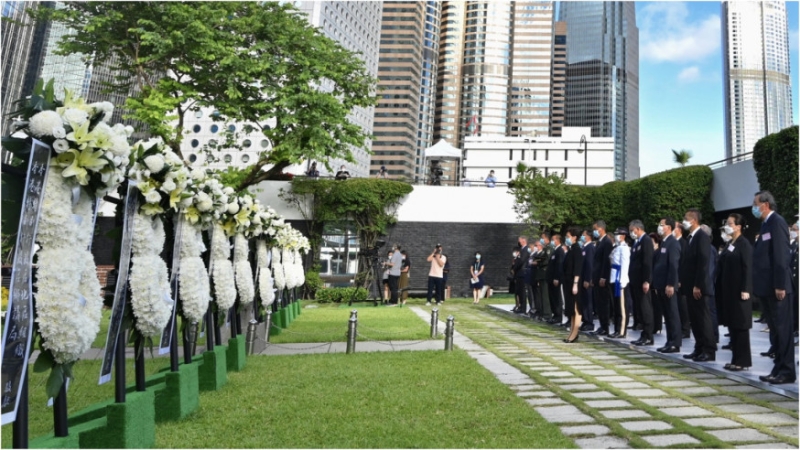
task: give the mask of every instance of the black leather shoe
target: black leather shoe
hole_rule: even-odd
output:
[[[639,331],[643,330],[643,326],[640,324],[636,324],[633,328],[634,330]]]
[[[668,346],[664,348],[662,349],[664,350],[659,350],[659,352],[664,353],[678,353],[680,352],[680,348],[675,346]]]
[[[696,362],[710,362],[715,361],[715,355],[713,354],[706,353],[702,353],[699,355],[692,359]]]
[[[634,345],[639,346],[649,346],[654,345],[654,341],[652,340],[650,340],[642,341],[641,340],[634,343]]]
[[[591,324],[585,323],[587,324],[583,324],[580,328],[580,331],[594,331],[594,328],[592,324]]]
[[[659,352],[664,352],[662,351],[668,348],[668,347],[669,346],[665,346],[655,349]]]
[[[761,352],[760,355],[764,357],[768,357],[774,359],[775,357],[775,353],[765,352]]]
[[[763,382],[769,382],[775,378],[771,375],[762,375],[758,378]]]
[[[613,333],[608,335],[608,338],[611,338],[616,339],[622,337],[621,335],[615,332]]]
[[[685,359],[693,359],[699,356],[702,353],[698,352],[695,351],[689,354],[684,354],[683,357]]]
[[[642,345],[644,341],[640,340],[642,339],[638,339],[636,340],[630,341],[630,344],[633,345]]]
[[[574,343],[578,341],[580,335],[576,335],[576,337],[572,340],[567,339],[563,339],[563,342],[569,344]]]
[[[730,344],[726,344],[721,347],[722,350],[731,350],[732,348]]]
[[[683,339],[689,339],[691,337],[690,333],[684,333],[682,336]]]
[[[595,332],[595,335],[600,336],[605,336],[609,334],[608,331],[609,330],[603,329],[601,328]]]
[[[779,384],[783,384],[794,383],[795,379],[790,378],[784,375],[779,375],[774,377],[773,377],[768,381],[769,383],[774,385]]]

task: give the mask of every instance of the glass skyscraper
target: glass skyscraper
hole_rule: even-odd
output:
[[[757,141],[766,135],[777,132],[792,125],[792,98],[790,74],[787,13],[783,1],[767,1],[763,2],[722,2],[722,29],[724,66],[725,138],[727,158],[751,152]]]
[[[582,126],[591,127],[593,137],[615,137],[615,180],[631,180],[639,177],[639,72],[638,29],[636,25],[634,2],[560,2],[559,21],[566,21],[567,71],[565,121],[564,126],[575,127]]]

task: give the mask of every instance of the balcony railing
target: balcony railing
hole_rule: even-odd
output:
[[[713,169],[723,167],[729,164],[733,164],[747,160],[752,159],[753,155],[753,152],[749,152],[740,154],[718,161],[707,164],[707,166]]]

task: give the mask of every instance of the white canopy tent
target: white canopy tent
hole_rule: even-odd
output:
[[[423,163],[423,173],[426,178],[429,175],[430,161],[436,160],[443,161],[441,160],[457,161],[457,165],[456,170],[451,181],[456,185],[460,180],[460,174],[462,170],[463,154],[462,150],[453,146],[443,139],[440,139],[440,141],[434,145],[424,150]]]

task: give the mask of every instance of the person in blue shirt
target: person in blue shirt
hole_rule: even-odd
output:
[[[494,188],[496,186],[497,180],[495,176],[494,170],[490,170],[489,174],[485,180],[485,184],[490,188]]]

